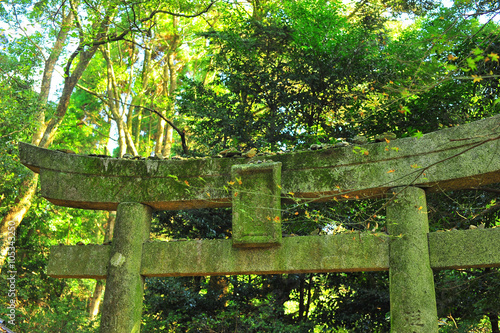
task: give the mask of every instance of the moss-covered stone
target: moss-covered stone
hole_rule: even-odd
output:
[[[358,197],[383,196],[390,188],[411,184],[425,188],[429,191],[451,190],[500,182],[500,160],[494,152],[499,149],[498,130],[500,115],[472,123],[427,134],[419,138],[405,138],[362,146],[363,151],[355,149],[351,146],[270,156],[256,156],[250,159],[242,158],[195,159],[189,160],[130,160],[84,156],[43,149],[27,144],[20,144],[20,155],[22,163],[41,174],[41,194],[55,204],[90,209],[116,209],[119,202],[139,202],[160,210],[231,206],[231,196],[225,188],[231,179],[231,167],[251,161],[264,160],[282,163],[282,193],[293,192],[295,198],[315,198],[319,200],[329,200],[347,195],[353,198]]]
[[[266,247],[280,245],[282,235],[281,228],[281,163],[277,162],[271,162],[271,163],[236,165],[231,168],[232,174],[233,199],[232,220],[232,234],[233,246],[240,247]]]
[[[431,266],[435,269],[457,269],[479,267],[500,267],[500,228],[492,229],[481,229],[453,231],[433,232],[428,235],[429,243]]]
[[[344,272],[388,270],[388,243],[387,236],[361,233],[340,234],[342,235],[318,236],[284,237],[279,247],[261,248],[233,248],[231,240],[203,240],[176,242],[149,242],[144,245],[144,249],[141,272],[145,276],[184,276],[207,275],[258,274],[274,274],[316,272]]]
[[[110,256],[111,246],[107,245],[56,245],[51,247],[47,270],[47,274],[52,277],[59,278],[82,278],[105,279],[107,275],[107,267]]]
[[[142,309],[144,277],[140,273],[142,257],[143,244],[149,237],[151,217],[151,208],[142,204],[126,202],[118,206],[108,267],[107,280],[102,312],[100,329],[100,333],[135,333],[140,332]]]
[[[437,311],[433,277],[430,261],[427,234],[429,234],[425,191],[415,187],[393,188],[395,194],[387,208],[387,225],[391,238],[389,255],[390,281],[391,332],[433,333],[438,331]]]
[[[389,269],[388,236],[350,233],[345,235],[323,236],[285,237],[282,241],[282,249],[272,249],[268,251],[248,251],[248,249],[232,249],[232,240],[206,240],[144,243],[141,274],[148,277],[152,276],[227,275],[240,273],[253,274],[275,273],[280,274],[299,272],[315,272],[372,270],[383,271]],[[431,268],[435,270],[474,267],[500,267],[500,228],[442,232],[428,233]],[[51,248],[47,271],[49,276],[57,278],[92,278],[101,279],[106,278],[107,263],[110,259],[110,246],[98,245],[84,246],[55,246]],[[288,255],[292,256],[279,263],[271,263],[272,257],[284,258]],[[351,256],[359,259],[357,263]]]
[[[490,230],[427,235],[428,230],[424,190],[412,186],[426,187],[426,191],[451,190],[500,182],[500,160],[495,152],[500,148],[498,137],[500,115],[473,123],[428,134],[420,138],[406,138],[355,147],[328,148],[312,151],[261,157],[181,160],[130,160],[84,156],[48,150],[26,144],[20,144],[20,160],[34,171],[40,173],[42,195],[55,204],[90,209],[118,210],[113,246],[91,246],[53,247],[49,264],[48,273],[57,277],[108,278],[101,324],[101,332],[139,332],[144,276],[175,276],[354,271],[387,270],[390,266],[392,332],[437,332],[436,308],[431,268],[482,267],[500,266],[499,249],[491,244],[499,244],[499,232]],[[258,248],[253,246],[280,244],[279,188],[291,201],[309,197],[321,201],[337,198],[362,198],[386,195],[394,186],[404,190],[388,206],[387,218],[390,240],[386,235],[348,234],[328,236],[289,237],[281,239],[281,246]],[[148,238],[151,210],[181,209],[230,206],[232,202],[236,222],[234,240],[143,243]],[[244,164],[264,159],[271,163],[258,166]],[[256,193],[272,198],[263,201]],[[227,186],[236,184],[232,194]],[[251,246],[239,248],[232,245]]]

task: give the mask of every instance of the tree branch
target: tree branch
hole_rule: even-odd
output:
[[[122,104],[132,107],[141,108],[149,111],[156,114],[171,126],[178,133],[181,138],[181,141],[184,154],[188,154],[189,150],[188,149],[184,130],[180,130],[175,124],[164,116],[158,111],[144,106],[128,103],[123,102],[119,100],[113,98],[109,98],[109,99],[117,101]],[[79,84],[76,84],[79,88],[98,98],[106,103],[105,96],[104,96],[93,91]]]
[[[186,154],[187,155],[189,151],[188,150],[187,144],[185,136],[185,132],[183,129],[182,131],[171,121],[164,116],[159,112],[153,109],[146,107],[138,105],[130,104],[126,103],[127,105],[140,108],[147,110],[156,114],[170,125],[179,135],[181,139],[182,146],[184,154]]]
[[[500,210],[500,203],[498,203],[486,209],[477,214],[470,219],[470,220],[474,220],[474,219],[482,217],[485,215],[487,215],[496,212]]]
[[[363,0],[362,2],[358,3],[355,9],[348,15],[346,19],[349,20],[363,7],[367,2],[368,4],[368,0]]]
[[[216,0],[212,1],[211,2],[205,9],[200,12],[195,14],[189,15],[162,10],[157,10],[156,13],[161,13],[168,14],[174,16],[188,18],[192,18],[200,16],[209,11],[211,7],[215,4]]]

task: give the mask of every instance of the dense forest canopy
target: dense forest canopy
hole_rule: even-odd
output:
[[[172,157],[214,156],[226,148],[272,153],[307,149],[313,144],[355,143],[360,140],[373,141],[378,136],[411,137],[495,115],[500,111],[500,4],[496,1],[360,0],[356,1],[294,0],[101,1],[7,0],[0,2],[0,205],[3,265],[7,248],[5,237],[9,225],[15,224],[17,257],[16,332],[97,332],[104,283],[91,280],[54,280],[45,275],[49,247],[56,244],[101,243],[110,240],[115,213],[78,210],[53,206],[38,195],[38,177],[19,163],[17,144],[26,141],[44,148],[70,150],[82,154]],[[333,273],[148,279],[143,317],[143,332],[389,332],[388,274],[384,273]],[[443,332],[498,332],[500,276],[497,268],[435,272],[440,327]],[[385,232],[384,199],[355,202],[308,203],[283,210],[283,232],[299,235],[340,233],[350,230]],[[432,230],[500,227],[499,184],[428,196],[429,218]],[[152,238],[229,238],[231,234],[231,211],[226,209],[155,212]],[[8,310],[9,298],[4,265],[0,290],[0,319]]]

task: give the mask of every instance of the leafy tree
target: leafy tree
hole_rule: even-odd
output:
[[[269,144],[275,149],[280,145],[295,145],[316,140],[329,141],[348,133],[342,114],[347,102],[353,98],[352,91],[362,82],[368,81],[373,70],[373,58],[377,51],[369,46],[377,36],[342,17],[342,4],[338,2],[307,1],[289,3],[268,13],[265,20],[259,21],[252,18],[235,23],[240,28],[223,31],[211,31],[207,33],[215,52],[214,70],[218,71],[218,79],[208,86],[191,81],[181,96],[181,111],[190,119],[188,124],[197,133],[208,127],[213,131],[205,135],[207,141],[202,145],[213,147],[217,144],[221,147],[240,144],[266,148]],[[210,135],[218,131],[220,135]]]

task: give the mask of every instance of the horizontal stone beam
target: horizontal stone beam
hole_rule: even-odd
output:
[[[141,273],[146,276],[178,276],[211,275],[256,274],[275,274],[317,272],[338,272],[371,271],[388,269],[388,240],[386,235],[381,234],[377,237],[366,233],[353,233],[333,236],[317,236],[287,237],[283,238],[281,246],[277,247],[262,249],[255,248],[243,249],[232,247],[232,240],[217,240],[174,242],[154,242],[147,244],[142,263]]]
[[[284,198],[292,192],[294,199],[304,198],[323,201],[335,198],[359,198],[383,196],[390,188],[409,185],[424,187],[429,192],[475,187],[500,182],[500,139],[500,115],[464,125],[426,134],[419,138],[405,138],[384,142],[368,144],[357,147],[352,146],[247,158],[212,158],[177,160],[133,160],[85,156],[44,149],[29,144],[19,143],[21,162],[40,175],[42,196],[58,205],[90,209],[115,210],[119,202],[136,202],[148,205],[157,210],[171,210],[210,207],[230,207],[231,197],[228,185],[231,180],[231,166],[264,160],[282,163],[282,191]]]
[[[90,244],[88,245],[57,245],[51,247],[50,255],[47,270],[49,276],[60,278],[82,278],[105,279],[107,275],[107,266],[109,261],[111,245],[100,245]]]
[[[232,240],[205,240],[158,242],[148,242],[144,244],[141,274],[148,277],[157,276],[197,276],[251,274],[274,274],[320,272],[384,271],[389,269],[389,236],[384,234],[354,233],[320,236],[283,237],[282,246],[264,249],[254,248],[236,248],[232,246]],[[461,231],[435,232],[429,233],[430,260],[432,269],[451,269],[471,267],[500,267],[500,228]],[[110,246],[104,245],[94,245],[80,246],[52,246],[49,260],[48,275],[58,278],[105,278]]]
[[[366,233],[350,233],[333,236],[309,236],[283,237],[281,246],[269,248],[237,248],[232,246],[232,240],[209,240],[175,241],[166,242],[160,241],[144,243],[141,274],[148,277],[159,276],[183,276],[253,274],[273,274],[311,272],[358,271],[388,270],[388,236],[384,234],[376,236]],[[50,253],[48,275],[58,278],[106,278],[107,255],[109,259],[109,245],[76,246],[53,246]]]
[[[500,267],[500,228],[492,229],[479,229],[454,231],[434,232],[429,234],[429,241],[431,265],[433,269],[454,269],[471,268]]]

